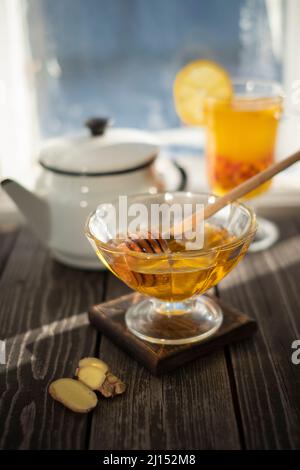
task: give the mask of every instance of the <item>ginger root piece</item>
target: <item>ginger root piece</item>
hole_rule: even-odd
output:
[[[105,381],[104,382],[98,390],[103,396],[109,398],[109,397],[113,398],[116,394],[117,395],[124,393],[126,389],[126,386],[124,382],[123,382],[117,377],[113,374],[109,372],[106,375]]]
[[[105,373],[107,373],[109,369],[109,367],[105,362],[98,358],[92,357],[85,357],[85,358],[80,359],[78,367],[81,368],[87,366],[94,366],[99,368]]]
[[[93,390],[96,390],[100,388],[104,382],[106,378],[106,373],[100,368],[93,365],[85,365],[87,366],[80,367],[77,369],[76,374],[79,381],[86,385],[88,387]]]
[[[96,394],[82,383],[76,380],[69,378],[61,378],[51,383],[48,389],[49,393],[53,399],[61,403],[72,411],[80,413],[86,413],[95,408],[98,402]]]

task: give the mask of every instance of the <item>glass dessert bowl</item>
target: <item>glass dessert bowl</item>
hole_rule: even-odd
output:
[[[214,202],[218,196],[196,193],[173,192],[153,195],[145,194],[127,197],[127,208],[135,204],[145,207],[144,218],[140,213],[139,222],[139,231],[133,234],[127,217],[121,217],[119,200],[107,205],[101,205],[90,215],[86,224],[86,234],[100,260],[120,279],[131,288],[144,295],[126,311],[125,319],[128,329],[141,339],[154,343],[167,344],[184,344],[204,340],[215,332],[220,327],[223,317],[221,309],[211,297],[202,295],[227,275],[242,258],[247,251],[256,230],[256,219],[253,211],[241,203],[235,202],[222,209],[202,225],[203,235],[201,246],[196,243],[192,246],[183,238],[164,238],[162,227],[156,227],[156,236],[148,228],[148,217],[152,207],[162,204],[170,208],[174,205],[182,206],[188,204],[205,206]],[[116,232],[116,220],[123,221]]]

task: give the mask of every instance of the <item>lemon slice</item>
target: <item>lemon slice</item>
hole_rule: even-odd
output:
[[[220,99],[230,99],[233,93],[231,79],[225,70],[217,64],[211,61],[203,60],[198,60],[188,64],[178,72],[175,79],[173,91],[176,110],[179,116],[184,123],[190,125],[201,125],[205,124],[204,109],[205,98],[210,97]]]

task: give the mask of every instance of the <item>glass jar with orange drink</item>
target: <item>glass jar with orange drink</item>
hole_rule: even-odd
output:
[[[206,160],[209,184],[216,195],[222,195],[269,166],[274,162],[275,148],[278,125],[282,107],[282,95],[280,85],[274,82],[250,81],[233,81],[233,95],[231,99],[218,99],[208,96],[205,101],[205,122],[207,139],[206,148]],[[257,196],[269,188],[271,181],[266,183],[250,194],[248,197]]]
[[[185,124],[204,127],[206,132],[206,147],[205,152],[208,181],[214,194],[223,195],[254,175],[267,168],[274,162],[277,132],[283,105],[283,93],[280,85],[276,82],[260,80],[231,80],[226,71],[216,63],[205,60],[198,60],[187,65],[177,73],[174,84],[174,98],[176,110],[181,119]],[[272,245],[278,237],[278,231],[275,225],[264,219],[259,219],[258,236],[251,247],[253,251],[264,249]],[[251,198],[260,194],[268,189],[272,182],[266,182],[246,197]]]

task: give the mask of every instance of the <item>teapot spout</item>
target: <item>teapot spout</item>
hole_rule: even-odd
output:
[[[18,183],[10,179],[5,179],[0,182],[3,189],[15,203],[27,221],[29,225],[40,240],[47,243],[47,240],[49,236],[50,218],[49,209],[47,202]]]

